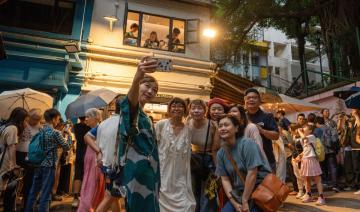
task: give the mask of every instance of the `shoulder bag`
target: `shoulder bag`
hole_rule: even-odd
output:
[[[274,212],[278,210],[283,202],[285,201],[290,191],[289,187],[282,182],[273,174],[269,173],[257,187],[256,187],[251,196],[252,201],[261,209],[267,212]],[[245,178],[238,168],[236,163],[226,148],[224,148],[225,152],[235,171],[238,176],[241,180],[244,186],[245,184]],[[231,194],[236,201],[241,204],[241,197],[239,198],[235,192],[231,192]]]

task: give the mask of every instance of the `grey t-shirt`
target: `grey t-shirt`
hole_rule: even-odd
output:
[[[256,181],[256,185],[260,184],[267,174],[271,173],[271,170],[266,161],[262,156],[261,152],[258,145],[249,138],[239,138],[236,142],[235,146],[229,150],[230,153],[236,163],[239,170],[244,174],[244,178],[246,177],[247,171],[258,167],[257,177]],[[244,186],[241,180],[237,175],[231,163],[226,154],[224,148],[226,147],[221,147],[217,154],[217,163],[216,174],[219,176],[228,176],[232,183],[233,189],[239,189],[243,192]]]

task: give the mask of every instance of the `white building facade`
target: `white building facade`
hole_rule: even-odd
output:
[[[295,40],[287,38],[287,36],[282,32],[273,28],[264,29],[264,41],[269,43],[268,58],[268,67],[271,74],[271,85],[280,92],[284,93],[290,86],[293,82],[301,73],[301,69],[298,52],[298,48]],[[322,55],[322,62],[320,67],[318,47],[311,46],[308,42],[305,47],[306,65],[307,70],[311,70],[321,72],[321,68],[324,73],[329,73],[328,61],[326,55]],[[321,75],[312,72],[308,72],[309,86],[320,86],[321,82]],[[327,83],[325,77],[324,81],[325,85]]]

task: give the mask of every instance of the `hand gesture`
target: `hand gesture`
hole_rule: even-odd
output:
[[[150,73],[154,73],[156,69],[157,65],[157,60],[154,59],[150,57],[143,57],[137,67],[137,71],[141,73],[142,74]]]

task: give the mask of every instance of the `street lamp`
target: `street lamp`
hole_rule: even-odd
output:
[[[317,42],[318,52],[320,67],[321,76],[321,80],[322,88],[324,88],[324,82],[323,75],[322,62],[321,45],[321,27],[319,26],[315,26],[315,29],[317,37]]]
[[[215,30],[211,28],[206,28],[205,30],[204,28],[203,35],[204,36],[208,38],[214,38],[216,35],[216,30]]]
[[[114,15],[109,15],[102,17],[109,22],[109,28],[112,33],[113,28],[113,24],[119,20],[117,17],[119,5],[119,2],[117,2],[113,5],[115,6],[115,11]]]

